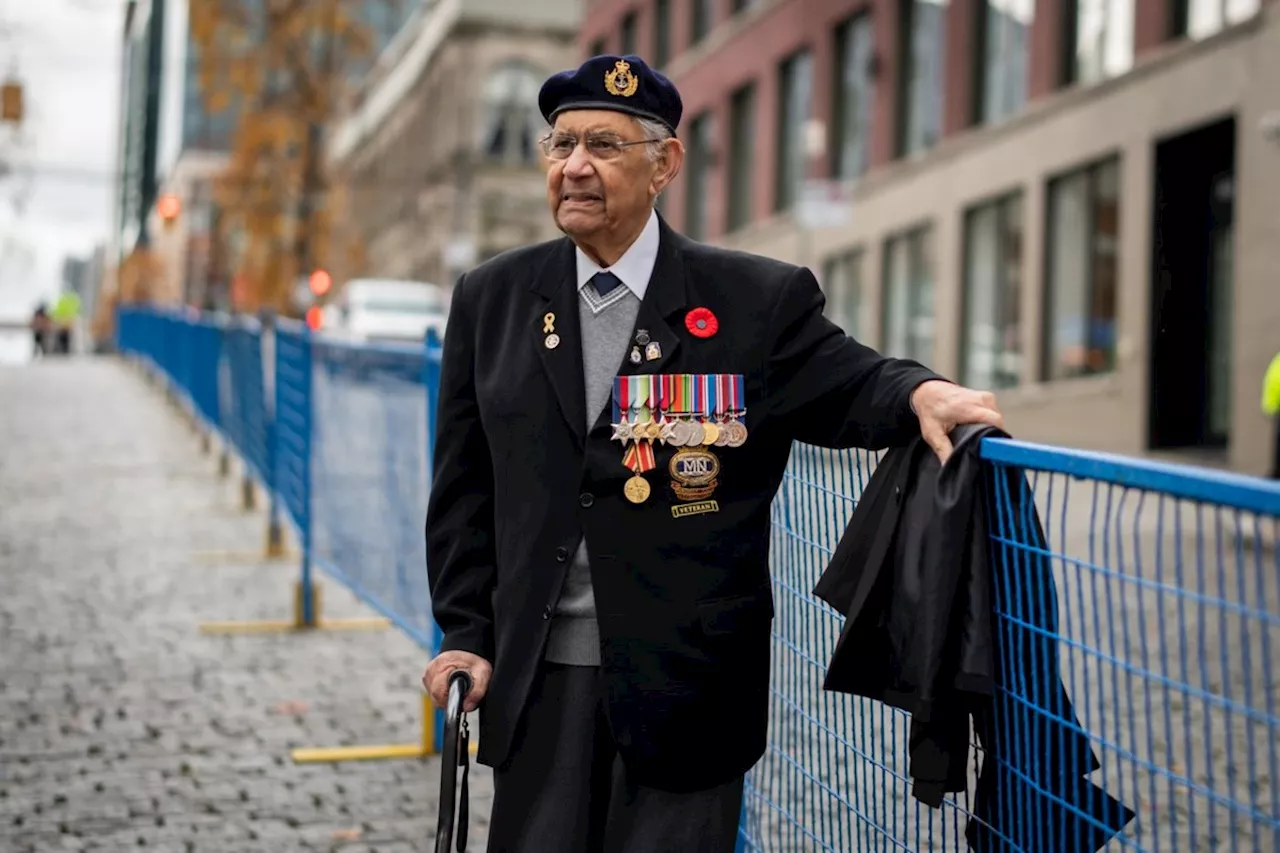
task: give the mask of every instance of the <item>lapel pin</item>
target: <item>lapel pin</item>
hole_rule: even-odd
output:
[[[662,356],[660,344],[656,341],[651,341],[646,345],[645,356],[648,361],[653,361],[661,358]]]
[[[651,339],[647,330],[643,329],[638,329],[635,339],[636,343],[642,346],[649,344]]]
[[[642,360],[641,352],[638,346],[634,346],[630,353],[630,361],[634,364],[640,364]]]
[[[560,344],[560,337],[555,332],[555,313],[549,312],[544,315],[543,332],[546,336],[544,343],[547,349],[554,349]]]

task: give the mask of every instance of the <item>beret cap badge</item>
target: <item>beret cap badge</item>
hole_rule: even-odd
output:
[[[615,64],[613,69],[604,74],[605,89],[612,95],[622,97],[632,97],[638,89],[639,80],[637,76],[631,72],[629,63],[620,59]]]

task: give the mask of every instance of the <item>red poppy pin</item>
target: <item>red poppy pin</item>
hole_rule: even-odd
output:
[[[704,307],[698,307],[693,309],[686,315],[685,322],[686,327],[691,334],[699,338],[710,338],[718,332],[718,319],[710,310]]]

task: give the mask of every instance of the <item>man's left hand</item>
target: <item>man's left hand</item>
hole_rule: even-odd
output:
[[[970,389],[941,380],[930,380],[918,386],[911,395],[911,403],[919,419],[922,437],[944,464],[952,453],[953,447],[948,435],[957,425],[980,423],[1003,429],[1005,423],[992,393]]]

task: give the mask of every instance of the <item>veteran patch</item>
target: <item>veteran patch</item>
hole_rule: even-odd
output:
[[[695,515],[716,512],[720,510],[717,502],[713,500],[703,501],[676,505],[671,508],[673,518],[681,518]]]

